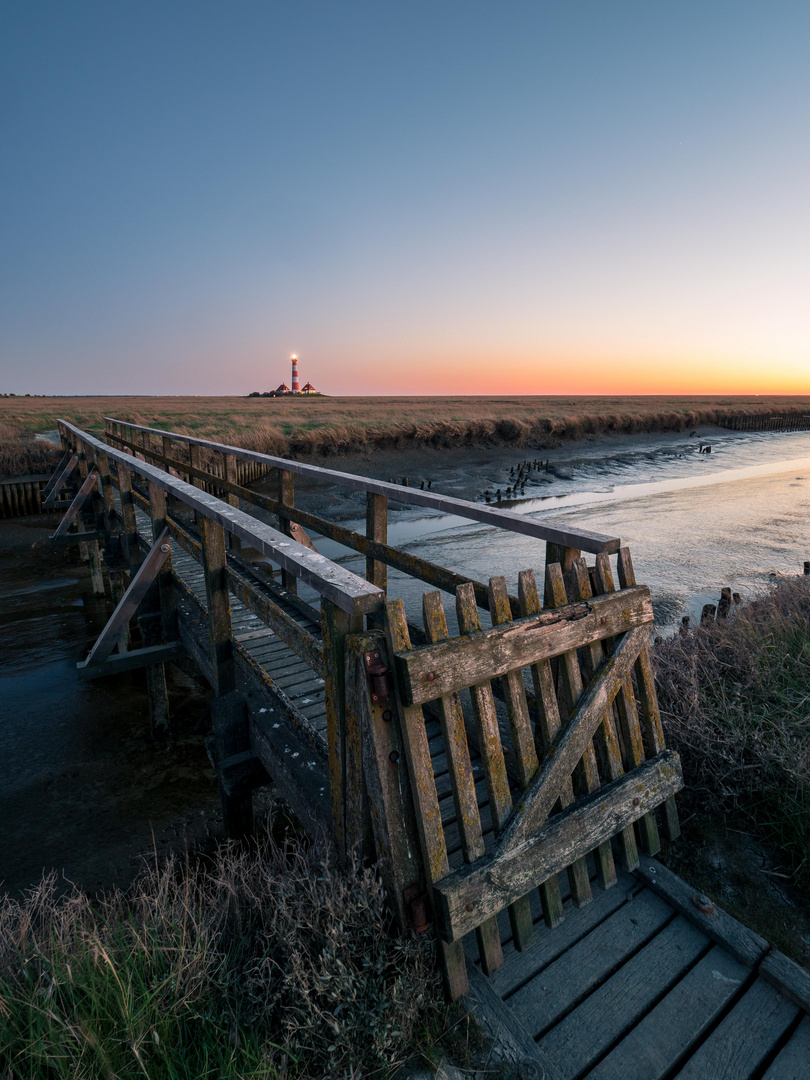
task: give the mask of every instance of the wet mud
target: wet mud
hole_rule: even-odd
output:
[[[145,858],[187,845],[194,849],[210,845],[221,832],[217,784],[204,748],[209,693],[190,665],[167,665],[172,719],[170,738],[151,739],[145,675],[141,670],[87,683],[77,680],[75,664],[84,658],[112,609],[111,601],[93,597],[88,572],[73,547],[57,549],[46,542],[55,522],[40,517],[0,523],[0,887],[14,894],[36,883],[43,872],[54,870],[91,893],[112,885],[126,886]]]

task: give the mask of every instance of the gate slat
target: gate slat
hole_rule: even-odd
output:
[[[503,829],[512,812],[512,798],[506,773],[503,751],[491,683],[487,681],[470,688],[481,759],[484,768],[496,837]],[[478,632],[481,628],[473,585],[467,583],[456,587],[456,606],[461,636]],[[509,906],[508,911],[516,948],[520,950],[526,948],[533,938],[533,925],[528,897],[524,897]]]
[[[449,865],[422,706],[402,707],[402,732],[412,787],[416,795],[415,802],[416,817],[425,866],[430,878],[429,886],[449,874]],[[439,945],[451,999],[455,1000],[467,993],[469,986],[463,949],[460,941],[449,943],[439,939]],[[412,648],[402,599],[386,603],[389,649],[393,652],[406,652]]]
[[[562,674],[566,709],[569,713],[575,710],[583,694],[583,686],[577,651],[573,649],[562,655],[560,669]],[[590,740],[575,772],[584,790],[590,795],[600,787],[593,741]],[[568,601],[562,570],[559,562],[546,566],[546,591],[553,607],[565,607]],[[611,844],[607,841],[602,843],[594,853],[599,883],[604,888],[609,888],[617,882]]]
[[[439,698],[439,715],[451,782],[451,789],[464,861],[469,864],[485,853],[485,849],[471,760],[467,740],[463,713],[458,693],[454,692]],[[493,917],[475,929],[483,970],[488,976],[504,964],[497,919]],[[440,591],[423,594],[423,617],[427,641],[431,644],[448,639],[448,629]]]
[[[665,741],[656,694],[649,645],[645,644],[640,653],[635,668],[641,705],[641,717],[645,727],[651,754],[658,754],[665,748]],[[636,585],[636,579],[629,548],[625,547],[620,549],[617,562],[620,587],[624,589]],[[674,796],[666,801],[663,808],[663,821],[665,836],[672,842],[680,836],[680,828]]]
[[[605,711],[602,722],[597,730],[595,741],[609,781],[624,775],[621,752],[614,722],[614,706],[610,705]],[[571,600],[589,600],[593,592],[586,562],[581,556],[573,563],[570,575]],[[623,867],[628,870],[634,869],[639,862],[634,828],[629,824],[617,837]],[[603,661],[605,655],[601,642],[592,642],[582,650],[586,680],[590,681]],[[626,678],[622,683],[622,687],[626,686]]]
[[[646,759],[632,678],[629,674],[624,681],[622,688],[616,698],[615,703],[625,756],[625,766],[627,770],[642,764]],[[648,855],[655,855],[661,847],[657,824],[654,813],[639,820],[638,825],[642,849]],[[595,568],[595,578],[598,591],[607,594],[616,591],[609,560],[597,558]]]

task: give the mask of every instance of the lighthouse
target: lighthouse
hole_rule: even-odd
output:
[[[293,394],[296,394],[300,393],[300,388],[298,371],[297,360],[297,355],[293,354],[291,359],[292,363],[292,384],[291,389]]]

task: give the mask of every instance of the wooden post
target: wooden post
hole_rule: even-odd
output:
[[[131,481],[131,470],[127,467],[118,463],[118,483],[123,523],[123,540],[124,550],[132,573],[141,565],[142,556],[138,542],[138,535]]]
[[[215,760],[223,761],[234,752],[234,747],[250,747],[248,718],[244,707],[238,707],[236,685],[236,670],[232,646],[230,602],[227,581],[227,561],[224,527],[206,516],[200,516],[200,525],[208,612],[209,648],[214,674],[216,702],[212,704],[212,716],[214,720]],[[229,835],[234,838],[244,837],[252,831],[253,819],[252,794],[250,790],[229,794],[220,776],[219,783],[225,825]],[[233,707],[229,707],[228,702],[237,702]]]
[[[278,470],[278,501],[281,506],[293,508],[294,504],[294,474],[286,470]],[[282,570],[281,580],[283,587],[293,594],[297,594],[297,582],[295,576],[286,570]],[[292,536],[290,520],[284,517],[279,512],[279,530],[288,536]]]
[[[361,792],[352,792],[349,797],[346,788],[346,763],[347,757],[346,732],[345,667],[346,639],[348,635],[362,632],[362,616],[348,614],[326,598],[322,598],[321,605],[324,655],[325,697],[327,728],[327,743],[334,840],[340,860],[345,861],[349,849],[357,840],[356,822],[362,820],[362,813],[357,811],[357,800],[363,801]],[[351,825],[347,828],[347,817],[351,818]],[[347,798],[351,805],[347,808]]]
[[[223,467],[222,474],[224,479],[231,483],[237,483],[237,477],[236,460],[234,455],[222,453]],[[238,554],[241,550],[241,539],[233,534],[229,534],[230,549]],[[225,498],[229,505],[235,508],[239,509],[239,497],[232,493],[226,493]]]
[[[101,553],[98,542],[96,539],[80,543],[80,553],[82,557],[88,564],[90,572],[93,595],[104,597],[105,593],[103,578]],[[80,477],[85,480],[89,471],[86,453],[84,444],[77,441],[78,467]],[[94,521],[98,522],[98,509],[94,498]]]
[[[424,872],[419,855],[419,841],[401,731],[401,721],[392,688],[387,699],[372,700],[364,657],[378,655],[381,666],[387,666],[388,660],[384,636],[380,631],[346,637],[346,686],[347,714],[357,719],[361,745],[364,782],[367,793],[376,855],[388,895],[396,913],[401,932],[408,929],[410,920],[404,893],[411,888],[417,895],[424,892]]]
[[[576,559],[581,556],[581,550],[553,543],[547,541],[546,548],[546,559],[545,563],[546,571],[550,564],[559,563],[563,573],[568,574],[571,570]],[[554,599],[546,585],[544,601],[544,606],[554,606]]]
[[[366,536],[370,539],[383,544],[387,544],[387,509],[388,501],[387,497],[368,492],[366,498]],[[367,556],[366,563],[366,577],[368,581],[385,591],[387,587],[387,564]]]
[[[177,638],[176,613],[171,573],[171,554],[163,564],[156,580],[157,589],[151,588],[142,602],[138,621],[143,647],[151,647]],[[169,728],[169,701],[164,664],[153,664],[146,668],[147,687],[150,705],[151,726],[153,735],[158,731],[167,732]],[[149,492],[152,523],[152,543],[160,536],[166,526],[166,493],[155,484],[149,483]],[[138,566],[143,559],[138,550]],[[131,478],[128,474],[125,484],[131,483]],[[127,489],[131,500],[131,488]],[[134,545],[129,546],[137,548],[137,539]],[[131,514],[134,520],[134,506]]]

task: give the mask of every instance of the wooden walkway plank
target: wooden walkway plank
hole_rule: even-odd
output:
[[[718,945],[713,947],[588,1075],[588,1080],[663,1080],[711,1028],[733,998],[741,994],[751,972]]]
[[[606,979],[613,970],[644,945],[673,918],[672,908],[646,889],[599,925],[593,931],[508,998],[508,1002],[520,1021],[536,1038],[542,1035]]]
[[[679,1080],[749,1080],[758,1074],[760,1067],[768,1058],[799,1014],[799,1009],[760,978],[753,985],[677,1074]]]
[[[711,938],[730,952],[742,963],[750,967],[755,967],[768,951],[768,942],[714,904],[709,912],[701,911],[695,902],[698,895],[695,889],[658,861],[644,857],[635,873],[640,879],[705,932]]]
[[[590,996],[552,1028],[540,1042],[541,1047],[566,1075],[573,1077],[583,1074],[613,1045],[633,1028],[658,997],[678,981],[711,945],[708,938],[682,918],[678,917],[653,938],[643,949],[624,964]],[[631,1057],[623,1066],[630,1072],[635,1066]]]
[[[810,1072],[810,1016],[805,1015],[786,1046],[782,1049],[765,1074],[762,1080],[806,1080]]]
[[[553,931],[538,931],[536,939],[527,951],[517,952],[509,942],[504,932],[507,928],[502,925],[502,938],[505,962],[504,967],[490,979],[493,989],[502,997],[508,997],[588,935],[598,926],[631,900],[637,886],[633,880],[620,873],[618,887],[612,890],[597,892],[594,903],[581,907],[568,904],[565,921]]]

